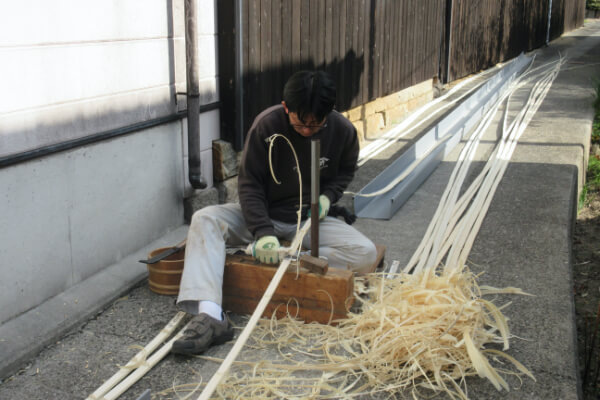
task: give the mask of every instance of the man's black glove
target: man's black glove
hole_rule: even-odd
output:
[[[352,214],[347,208],[335,204],[330,207],[328,215],[334,217],[342,217],[347,224],[351,225],[355,222],[357,218],[355,214]]]

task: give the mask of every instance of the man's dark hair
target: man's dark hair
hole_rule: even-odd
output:
[[[313,115],[317,121],[321,121],[330,113],[334,106],[336,98],[336,90],[335,83],[328,73],[322,71],[305,71],[295,72],[284,85],[283,98],[289,111],[295,112],[303,123],[306,115]]]

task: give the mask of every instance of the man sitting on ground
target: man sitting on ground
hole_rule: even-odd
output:
[[[221,307],[226,245],[241,246],[254,242],[254,256],[264,263],[279,263],[280,239],[292,241],[295,236],[300,194],[294,154],[285,140],[276,140],[269,160],[270,137],[275,134],[284,135],[291,143],[298,157],[303,184],[301,217],[306,222],[310,204],[311,138],[320,138],[319,254],[327,258],[330,267],[364,271],[369,269],[376,259],[375,245],[357,230],[339,219],[327,216],[330,205],[338,201],[354,176],[359,150],[358,138],[354,126],[338,112],[333,110],[336,97],[335,84],[329,75],[320,71],[301,71],[292,75],[285,85],[282,103],[266,109],[256,117],[246,137],[238,179],[239,203],[210,206],[199,210],[193,215],[188,235],[183,273],[177,303],[183,310],[196,316],[182,338],[174,342],[173,353],[190,355],[202,353],[211,345],[223,343],[233,338],[233,331],[224,315]],[[310,233],[303,238],[303,247],[311,249]],[[276,179],[282,183],[275,182],[270,171],[271,163]]]

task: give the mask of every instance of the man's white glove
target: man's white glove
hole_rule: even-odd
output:
[[[319,219],[322,220],[326,217],[329,211],[330,206],[330,202],[329,198],[325,195],[320,195],[319,198]]]
[[[267,263],[272,264],[279,263],[279,254],[280,244],[276,236],[264,236],[259,239],[255,241],[252,249],[252,255],[257,259],[263,263]]]

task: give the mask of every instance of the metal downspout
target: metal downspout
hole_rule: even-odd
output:
[[[447,0],[446,5],[446,25],[447,29],[446,40],[446,71],[445,82],[442,83],[447,83],[451,81],[450,70],[451,72],[451,61],[452,39],[452,35],[453,13],[453,0]]]
[[[545,42],[546,46],[548,46],[549,45],[550,37],[551,24],[552,8],[552,0],[549,0],[548,20],[547,25],[546,41]]]
[[[234,135],[235,139],[234,146],[237,150],[241,150],[243,146],[244,136],[244,124],[243,77],[243,42],[244,37],[243,32],[243,0],[237,0],[235,3],[235,22],[236,36],[234,41],[235,43],[235,124]]]
[[[187,103],[188,145],[188,154],[189,182],[194,189],[204,189],[207,185],[206,181],[201,175],[200,144],[200,101],[198,67],[197,16],[198,11],[197,0],[185,0],[184,6],[185,22],[185,35],[186,51]]]

